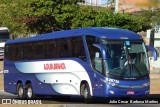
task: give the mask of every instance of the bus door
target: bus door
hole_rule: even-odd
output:
[[[91,60],[92,68],[94,69],[94,73],[93,88],[93,92],[95,96],[103,96],[104,94],[104,86],[105,86],[104,82],[103,82],[100,80],[104,78],[103,71],[104,71],[103,64],[102,52],[99,45],[98,46],[97,44],[92,47],[93,48],[91,52],[90,51]]]

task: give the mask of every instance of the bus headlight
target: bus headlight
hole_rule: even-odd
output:
[[[113,86],[117,86],[117,84],[112,82],[107,82],[108,85]]]
[[[149,86],[151,84],[148,82],[146,83],[144,83],[143,86]]]
[[[102,82],[108,85],[113,86],[117,86],[118,84],[117,83],[108,81],[101,79]]]
[[[150,92],[148,89],[145,93],[145,94],[149,94]]]

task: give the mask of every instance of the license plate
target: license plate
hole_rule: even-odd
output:
[[[129,91],[126,93],[130,95],[134,94],[134,91]]]

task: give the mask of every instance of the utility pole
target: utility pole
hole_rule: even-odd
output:
[[[115,13],[118,13],[118,10],[119,0],[114,0],[115,6]]]

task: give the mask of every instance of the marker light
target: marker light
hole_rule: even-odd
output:
[[[109,90],[110,95],[111,94],[114,94],[114,91],[113,90]]]

